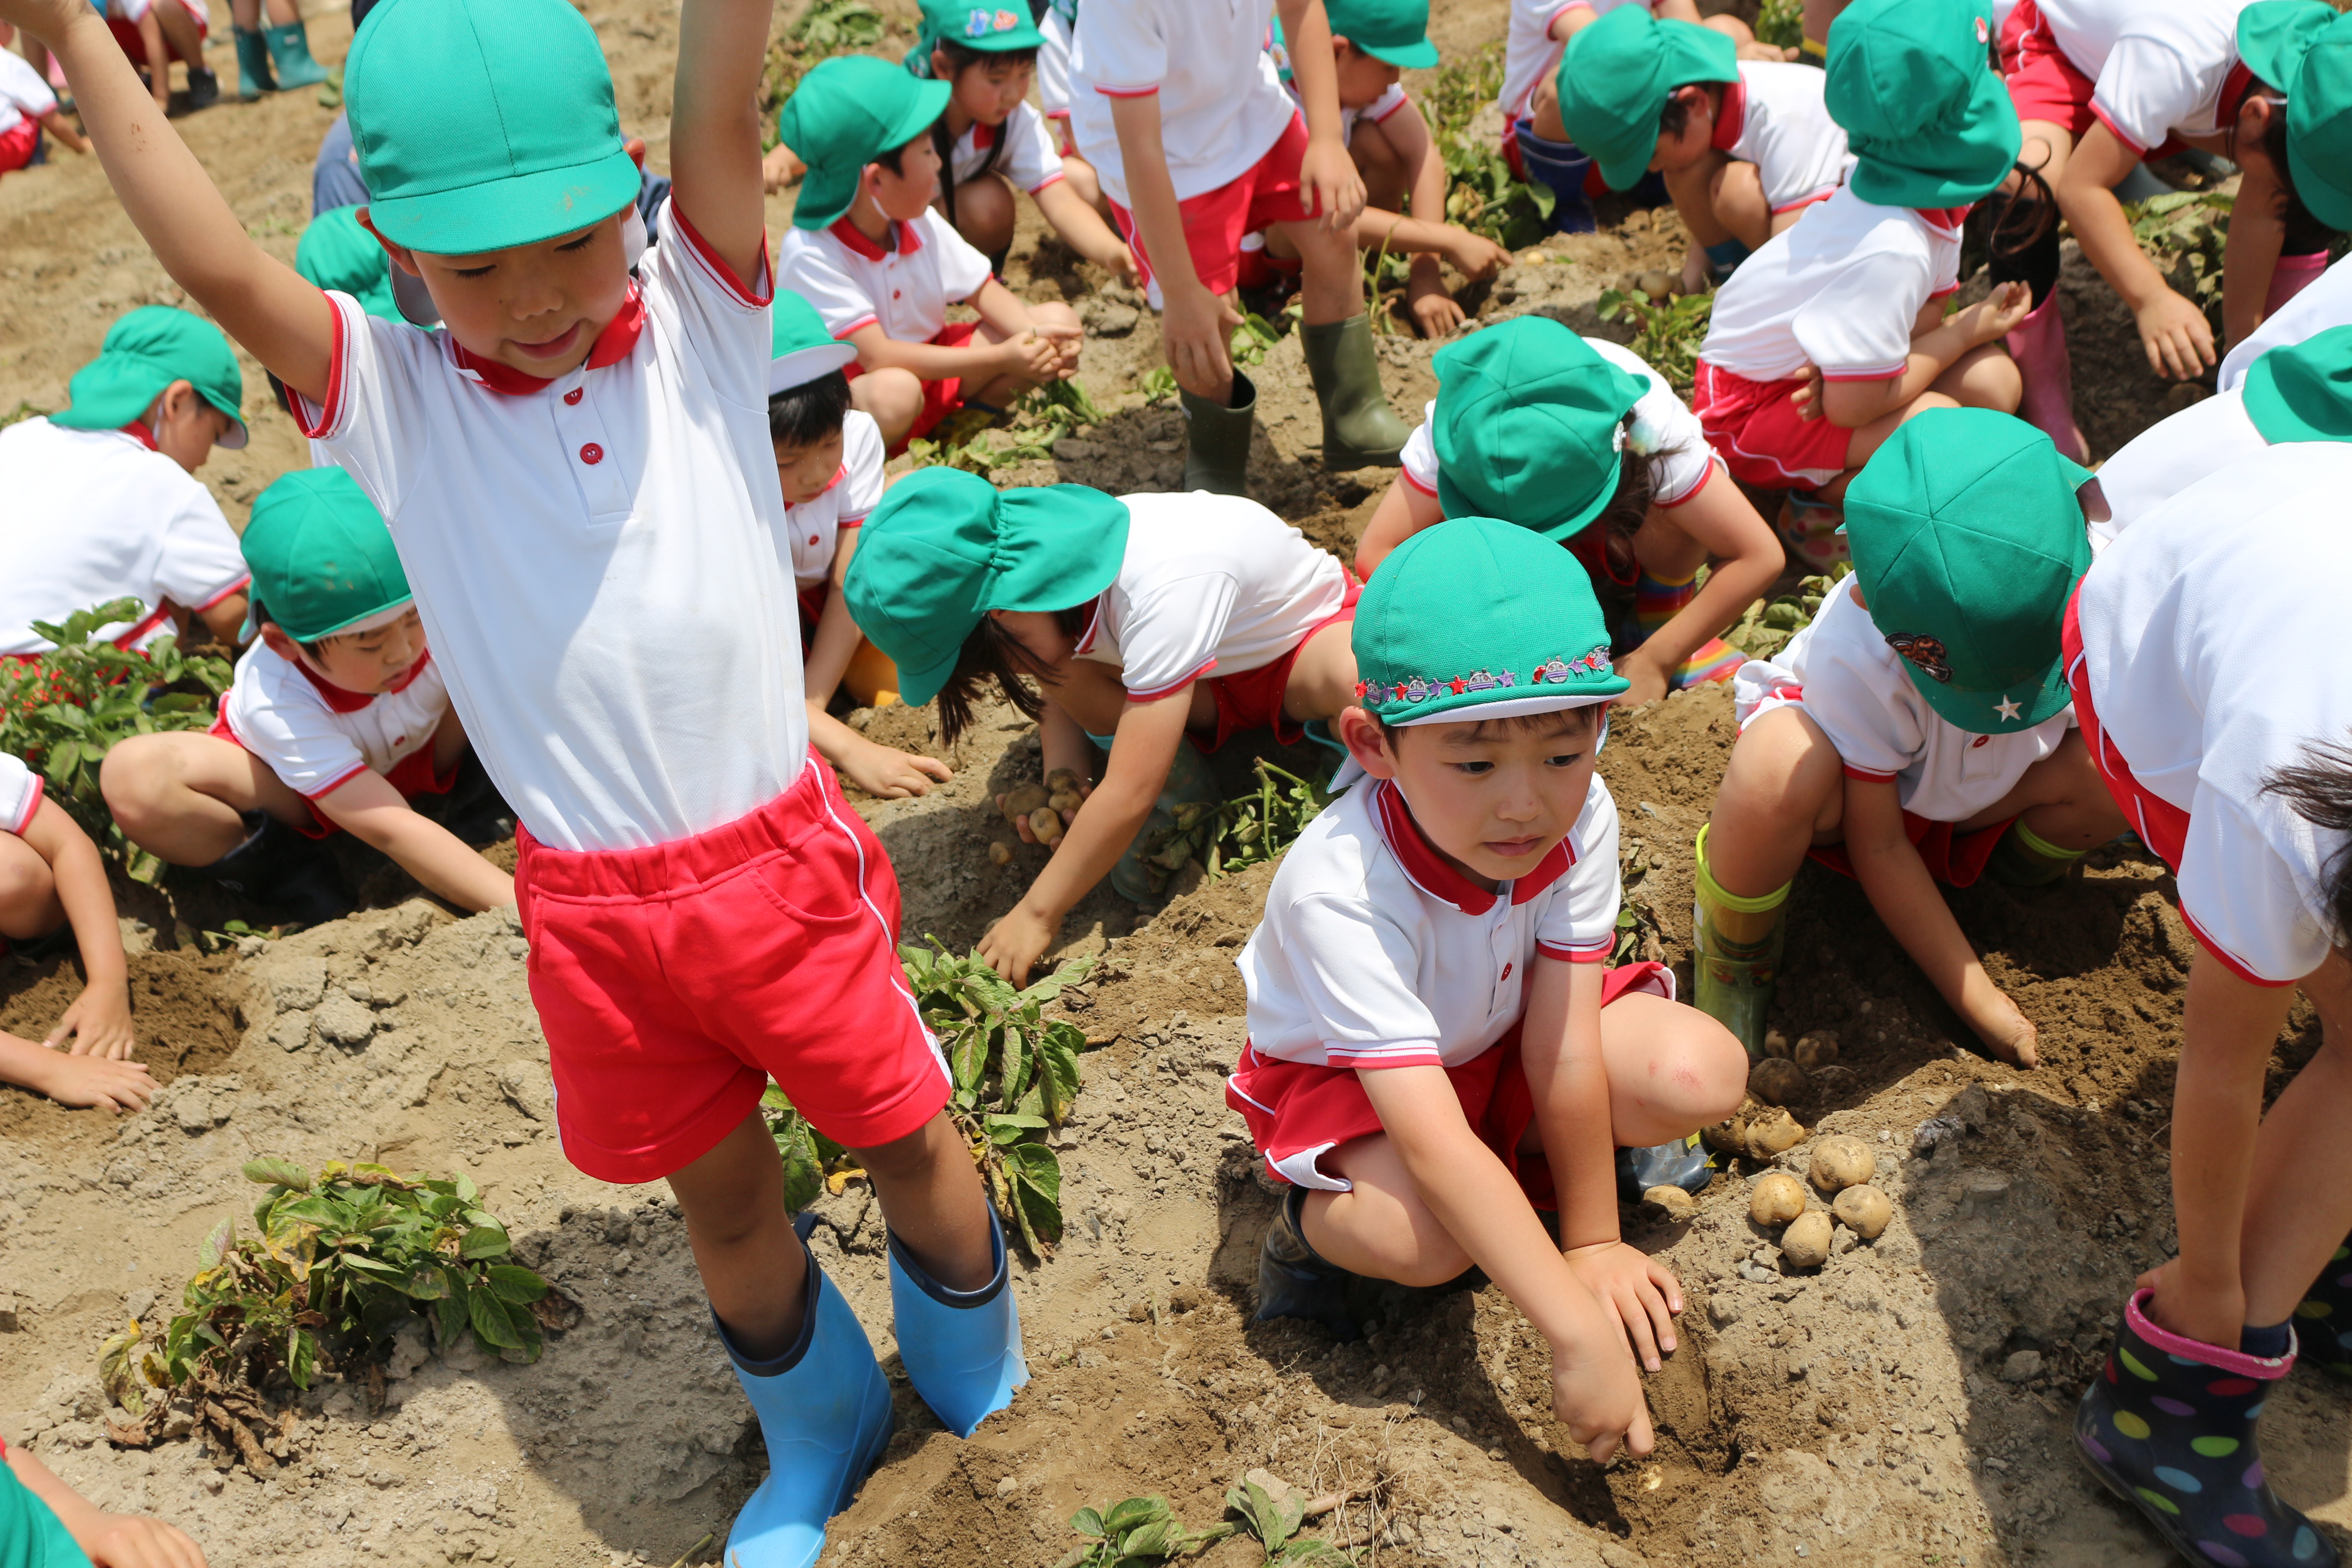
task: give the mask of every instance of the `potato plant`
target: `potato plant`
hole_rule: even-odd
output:
[[[1752,658],[1765,659],[1778,654],[1799,631],[1809,626],[1831,590],[1851,574],[1851,563],[1840,561],[1829,574],[1801,578],[1795,593],[1751,605],[1739,622],[1723,636],[1726,642]]]
[[[1597,301],[1597,315],[1605,321],[1627,321],[1636,331],[1631,349],[1673,385],[1678,395],[1687,399],[1692,394],[1698,351],[1706,337],[1711,317],[1713,294],[1692,294],[1654,300],[1641,291],[1611,289],[1603,291]]]
[[[1481,113],[1499,94],[1503,68],[1503,45],[1493,42],[1441,66],[1423,102],[1448,176],[1445,218],[1515,251],[1540,242],[1549,234],[1557,197],[1548,185],[1517,180],[1496,142],[1475,130]]]
[[[1191,803],[1174,812],[1174,824],[1148,847],[1145,859],[1156,894],[1190,861],[1198,859],[1212,880],[1280,856],[1329,801],[1323,781],[1305,779],[1261,758],[1253,763],[1260,781],[1257,790],[1224,802]]]
[[[1093,1543],[1074,1549],[1056,1568],[1138,1568],[1192,1556],[1235,1532],[1233,1525],[1221,1523],[1198,1531],[1186,1531],[1163,1497],[1129,1498],[1107,1510],[1081,1509],[1070,1519],[1071,1529]]]
[[[1297,1537],[1310,1502],[1294,1492],[1278,1498],[1265,1491],[1257,1482],[1246,1480],[1241,1485],[1228,1489],[1226,1506],[1241,1515],[1248,1531],[1257,1540],[1268,1568],[1353,1568],[1355,1556],[1324,1541]]]

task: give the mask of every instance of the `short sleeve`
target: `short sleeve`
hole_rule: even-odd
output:
[[[1022,190],[1034,194],[1065,177],[1061,161],[1042,117],[1028,103],[1017,105],[1001,129],[1005,140],[998,168]]]
[[[1362,110],[1359,118],[1360,121],[1377,124],[1382,123],[1401,110],[1411,100],[1401,83],[1391,83],[1374,102]]]
[[[2329,955],[2330,941],[2311,912],[2291,867],[2262,832],[2226,795],[2200,783],[2193,799],[2178,880],[2181,914],[2199,942],[2241,978],[2267,987],[2291,984],[2317,969]]]
[[[2136,153],[2143,154],[2165,142],[2174,127],[2187,123],[2203,99],[2208,86],[2177,50],[2153,39],[2128,36],[2118,39],[2101,68],[2091,102],[2092,112]]]
[[[1688,500],[1706,483],[1714,463],[1714,453],[1696,416],[1662,376],[1630,350],[1604,339],[1586,339],[1590,347],[1620,368],[1646,381],[1648,389],[1635,404],[1628,441],[1637,453],[1653,459],[1655,503],[1669,508]]]
[[[29,827],[43,797],[44,788],[42,777],[33,772],[25,762],[13,754],[0,753],[0,831],[21,837]]]
[[[1829,739],[1849,773],[1871,779],[1892,780],[1910,767],[1925,752],[1927,741],[1911,703],[1890,705],[1884,692],[1885,671],[1872,671],[1858,662],[1849,648],[1818,638],[1806,651],[1801,674],[1804,710]],[[1895,670],[1893,679],[1906,680],[1900,670]]]
[[[1434,401],[1424,405],[1424,420],[1412,430],[1402,452],[1401,468],[1405,481],[1423,493],[1433,496],[1436,495],[1439,466],[1431,432],[1431,422],[1434,416]]]
[[[38,120],[57,110],[59,102],[47,81],[22,57],[0,48],[0,96],[13,101],[27,118]]]
[[[1156,94],[1168,68],[1168,47],[1160,6],[1142,0],[1105,0],[1086,6],[1079,22],[1079,39],[1093,89],[1108,97],[1138,97]]]
[[[1124,685],[1130,701],[1148,701],[1170,695],[1215,669],[1215,650],[1228,625],[1238,596],[1238,585],[1231,574],[1204,573],[1154,584],[1144,595],[1129,601],[1117,626]]]
[[[923,217],[925,244],[938,247],[938,268],[944,300],[950,302],[967,300],[990,279],[993,272],[987,257],[971,245],[936,209],[927,211]]]
[[[1298,1003],[1319,1031],[1329,1067],[1354,1069],[1443,1064],[1437,1019],[1417,990],[1418,955],[1403,927],[1359,900],[1310,895],[1284,911],[1278,939],[1281,961]]]
[[[824,246],[797,231],[784,240],[779,268],[778,285],[802,297],[816,310],[835,339],[844,339],[879,320],[876,305],[861,286],[834,262]]]
[[[174,603],[199,612],[208,610],[246,585],[250,576],[236,537],[208,490],[192,485],[188,502],[166,525],[155,570],[156,587]]]
[[[1825,282],[1792,321],[1794,336],[1809,360],[1830,380],[1882,379],[1901,374],[1908,362],[1912,323],[1931,292],[1930,267],[1927,256],[1881,252],[1859,258]]]
[[[1619,822],[1612,796],[1596,773],[1589,788],[1586,804],[1570,838],[1575,859],[1563,877],[1542,895],[1547,902],[1536,924],[1537,951],[1544,956],[1573,963],[1603,963],[1612,951],[1622,895],[1618,854]]]
[[[849,528],[861,524],[878,504],[884,489],[885,448],[878,426],[869,415],[853,409],[845,418],[842,491],[837,514],[837,527]]]
[[[228,724],[237,742],[264,763],[285,784],[308,799],[320,799],[370,767],[358,742],[336,726],[325,705],[296,697],[284,700],[270,696],[260,682],[242,678],[226,700]]]
[[[429,428],[419,393],[418,369],[425,355],[438,360],[441,350],[431,334],[410,325],[371,317],[349,294],[330,290],[324,295],[334,312],[329,382],[323,405],[293,394],[297,426],[332,462],[352,475],[387,519],[396,518],[407,486],[404,462],[418,430]]]
[[[772,268],[763,235],[754,279],[742,281],[695,228],[688,213],[673,199],[664,212],[665,242],[649,247],[638,269],[642,294],[656,331],[677,333],[720,396],[740,407],[765,408],[767,380],[773,349],[769,308],[773,293]]]

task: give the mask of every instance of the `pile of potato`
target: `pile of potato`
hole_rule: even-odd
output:
[[[1025,823],[1036,842],[1050,847],[1056,847],[1064,837],[1069,814],[1075,814],[1083,802],[1082,781],[1074,771],[1059,768],[1048,775],[1044,784],[1018,786],[999,798],[1000,808],[1006,820],[1017,829]],[[1013,856],[1013,845],[1002,839],[991,844],[990,856],[994,864],[1008,864]]]
[[[1834,1135],[1820,1139],[1813,1150],[1808,1172],[1812,1186],[1832,1202],[1828,1210],[1809,1207],[1805,1184],[1786,1172],[1769,1172],[1759,1177],[1750,1188],[1750,1218],[1760,1227],[1781,1230],[1781,1253],[1789,1264],[1799,1268],[1817,1268],[1829,1258],[1834,1239],[1834,1224],[1842,1224],[1862,1241],[1874,1241],[1884,1232],[1893,1215],[1890,1198],[1869,1181],[1875,1173],[1875,1154],[1865,1142],[1851,1136]]]

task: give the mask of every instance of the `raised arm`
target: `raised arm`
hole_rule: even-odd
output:
[[[741,281],[755,282],[764,242],[761,131],[756,102],[772,11],[772,0],[685,0],[675,82],[670,156],[673,198],[696,229]]]

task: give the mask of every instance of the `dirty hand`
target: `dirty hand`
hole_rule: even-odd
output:
[[[206,1559],[193,1540],[178,1530],[153,1519],[126,1515],[103,1515],[91,1537],[79,1542],[95,1568],[206,1568]]]
[[[1053,325],[1040,325],[1035,330],[1052,344],[1056,353],[1055,375],[1057,379],[1068,380],[1076,370],[1083,346],[1085,334],[1082,327]]]
[[[846,751],[840,768],[858,788],[879,799],[917,797],[927,794],[935,783],[946,783],[954,776],[948,763],[934,758],[910,753],[873,742],[866,742]]]
[[[1984,1002],[1969,1009],[1968,1020],[1974,1032],[2001,1059],[2023,1069],[2038,1067],[2038,1030],[2005,992],[1995,989]]]
[[[2022,321],[2032,308],[2031,287],[2021,280],[2000,284],[1984,300],[1969,309],[1970,320],[1966,328],[1974,342],[1983,345],[2004,337]]]
[[[1140,274],[1131,248],[1124,244],[1117,244],[1108,254],[1093,258],[1113,275],[1116,280],[1132,288],[1140,288]]]
[[[1000,364],[1004,372],[1035,382],[1056,379],[1061,359],[1060,351],[1053,340],[1033,326],[1007,339],[1000,347]]]
[[[1438,279],[1415,278],[1408,289],[1409,308],[1419,334],[1427,339],[1439,340],[1450,337],[1466,320],[1465,312]]]
[[[1799,369],[1792,378],[1803,384],[1790,393],[1790,400],[1801,420],[1812,420],[1823,417],[1821,392],[1822,384],[1822,374],[1818,367],[1809,363]]]
[[[93,985],[87,987],[67,1010],[43,1043],[52,1049],[64,1048],[71,1037],[70,1054],[120,1061],[131,1058],[135,1043],[127,993],[123,985]]]
[[[1642,658],[1637,651],[1616,662],[1616,673],[1629,680],[1629,687],[1610,700],[1613,705],[1633,708],[1664,698],[1669,689],[1666,673],[1653,661]]]
[[[1180,384],[1198,395],[1207,395],[1232,376],[1228,347],[1232,331],[1243,324],[1243,318],[1226,300],[1196,283],[1187,289],[1166,289],[1162,321],[1162,334],[1169,364]]]
[[[2236,1280],[2194,1287],[2189,1282],[2181,1258],[2176,1258],[2139,1276],[2135,1288],[2151,1289],[2156,1293],[2145,1310],[2163,1328],[2205,1343],[2235,1350],[2246,1317],[2242,1284]]]
[[[1652,1373],[1661,1370],[1661,1353],[1670,1353],[1677,1347],[1672,1318],[1682,1310],[1683,1301],[1677,1280],[1669,1269],[1636,1248],[1620,1241],[1573,1248],[1564,1254],[1571,1271],[1620,1325],[1635,1357]]]
[[[1635,1368],[1619,1341],[1580,1348],[1584,1360],[1576,1360],[1565,1346],[1554,1346],[1554,1415],[1567,1429],[1571,1439],[1597,1463],[1607,1464],[1622,1448],[1637,1458],[1648,1456],[1654,1447],[1651,1420]]]
[[[2176,379],[2191,379],[2215,363],[2213,333],[2203,310],[2168,288],[2134,314],[2150,368],[2157,374]]]
[[[1058,921],[1048,920],[1024,904],[1017,906],[989,929],[979,943],[979,954],[1000,974],[1016,985],[1026,984],[1032,968],[1051,945],[1057,932]]]
[[[37,1072],[27,1072],[27,1085],[68,1108],[102,1108],[113,1112],[144,1110],[159,1087],[145,1066],[139,1063],[54,1052]]]
[[[1505,247],[1486,237],[1465,229],[1456,229],[1458,237],[1446,254],[1456,268],[1466,279],[1475,281],[1492,278],[1511,260],[1511,253]]]
[[[1065,835],[1058,832],[1049,838],[1039,838],[1029,816],[1023,816],[1013,824],[1023,843],[1056,847]],[[1077,810],[1064,810],[1059,814],[1065,826],[1075,823]],[[1082,783],[1077,787],[1082,801],[1091,795],[1094,785],[1090,783]],[[994,796],[994,804],[1002,815],[1006,795],[1000,794]]]
[[[1300,184],[1310,212],[1318,216],[1319,227],[1332,232],[1349,228],[1365,207],[1367,194],[1361,176],[1346,147],[1335,141],[1325,144],[1310,138],[1300,164]]]

